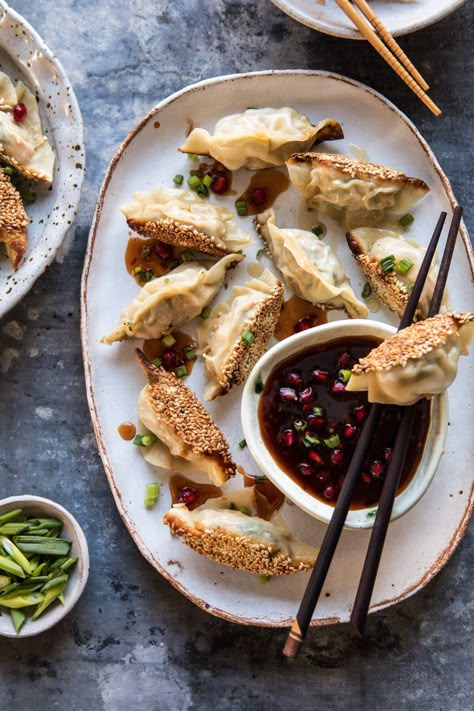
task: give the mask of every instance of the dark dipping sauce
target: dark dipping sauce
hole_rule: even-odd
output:
[[[371,408],[366,392],[346,392],[344,382],[344,371],[349,371],[357,360],[379,344],[380,340],[366,337],[355,337],[333,341],[320,347],[315,346],[293,356],[274,369],[268,378],[260,398],[258,414],[261,434],[268,449],[280,467],[309,494],[329,504],[335,504],[341,488],[361,430]],[[400,419],[402,408],[395,406],[385,406],[352,500],[351,509],[367,508],[378,503],[394,442],[393,433]],[[413,477],[421,457],[429,425],[429,401],[421,400],[416,405],[415,421],[411,435],[407,443],[407,455],[398,491],[403,490]]]

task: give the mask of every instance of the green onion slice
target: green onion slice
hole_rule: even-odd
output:
[[[395,264],[395,271],[404,275],[406,274],[413,268],[414,264],[409,258],[404,257],[400,261]]]
[[[182,185],[182,184],[184,180],[184,176],[180,174],[178,174],[174,176],[173,181],[176,185]]]
[[[246,329],[241,335],[241,340],[243,340],[246,345],[249,346],[255,341],[255,335],[250,331]]]
[[[248,211],[247,204],[245,200],[236,201],[235,206],[238,215],[241,216],[246,216],[248,215]]]
[[[370,297],[372,293],[372,289],[369,283],[367,281],[364,286],[361,294],[362,298],[366,299]]]
[[[208,306],[207,306],[203,308],[200,314],[200,317],[205,320],[209,318],[211,312],[211,308]]]
[[[404,215],[399,219],[399,224],[403,226],[403,227],[407,227],[413,223],[415,219],[413,215],[409,213],[408,213]]]
[[[339,435],[335,434],[328,438],[323,440],[325,445],[329,448],[333,449],[338,447],[340,444],[340,440]]]
[[[395,264],[395,257],[394,255],[390,255],[380,260],[380,264],[383,274],[386,274],[392,271],[393,271]]]

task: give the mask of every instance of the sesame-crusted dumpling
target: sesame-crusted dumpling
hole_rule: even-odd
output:
[[[426,250],[414,241],[403,237],[399,233],[383,229],[362,227],[346,233],[347,242],[367,280],[373,292],[388,308],[402,316],[408,301],[410,291],[414,284],[423,260]],[[431,265],[419,303],[419,317],[425,318],[428,312],[438,273],[435,259]],[[392,266],[386,262],[393,256]],[[447,304],[447,295],[442,303]]]
[[[162,367],[156,367],[146,359],[142,352],[137,349],[136,353],[147,375],[148,383],[140,395],[138,404],[140,420],[148,430],[154,434],[169,451],[172,457],[190,462],[195,470],[205,472],[213,483],[218,486],[235,474],[236,466],[232,459],[227,441],[209,414],[191,390],[173,373],[167,371]]]
[[[381,223],[386,214],[403,214],[428,192],[429,188],[421,179],[409,177],[399,171],[377,164],[355,160],[342,155],[317,153],[300,153],[292,156],[287,162],[290,180],[301,193],[308,206],[340,220],[346,229],[352,229],[363,226],[375,226]]]
[[[185,504],[177,504],[164,516],[164,521],[176,535],[181,536],[186,544],[199,553],[222,564],[238,569],[262,575],[284,575],[309,569],[313,566],[318,550],[303,543],[291,533],[278,510],[273,513],[270,520],[265,520],[259,517],[254,486],[242,490],[232,491],[224,496],[210,499],[192,511],[188,510]]]
[[[52,183],[55,158],[52,148],[43,134],[38,107],[38,103],[35,97],[21,81],[15,87],[7,75],[0,71],[0,158],[15,168],[26,177],[48,183]],[[20,118],[15,119],[14,114],[15,105],[22,105]]]
[[[234,386],[244,382],[257,361],[266,350],[277,324],[283,301],[284,287],[267,268],[259,278],[254,278],[242,285],[234,286],[228,301],[214,308],[209,319],[198,326],[199,341],[205,362],[205,372],[208,382],[204,391],[205,400],[213,400],[216,396],[225,394]]]
[[[120,207],[126,218],[129,227],[141,235],[151,238],[156,238],[169,244],[216,256],[223,256],[253,243],[249,233],[243,231],[238,227],[233,214],[228,208],[214,205],[207,200],[203,200],[194,192],[180,188],[165,188],[161,187],[147,192],[136,192],[131,201]]]
[[[167,332],[180,327],[200,314],[203,308],[207,306],[217,293],[223,284],[227,269],[234,266],[245,257],[241,254],[231,254],[224,257],[207,270],[205,262],[185,262],[168,274],[146,283],[133,300],[121,313],[119,325],[110,333],[102,338],[101,342],[109,344],[128,338],[139,338],[150,339],[159,338]]]
[[[367,318],[368,308],[357,299],[351,287],[349,280],[339,259],[333,250],[311,232],[299,229],[281,229],[275,225],[275,212],[271,209],[258,215],[256,219],[257,229],[267,244],[276,267],[279,269],[289,287],[301,298],[324,309],[345,309],[349,316],[355,318]]]
[[[26,251],[27,243],[27,228],[29,220],[24,208],[23,203],[19,194],[12,184],[8,176],[0,168],[0,239],[5,245],[8,257],[12,260],[13,268],[16,270],[20,264]]]
[[[324,141],[343,138],[343,132],[339,123],[330,117],[321,121],[314,126],[307,117],[288,107],[280,108],[249,108],[240,114],[235,114],[224,117],[217,122],[212,136],[206,129],[194,128],[179,151],[210,156],[221,163],[229,170],[236,170],[243,167],[254,170],[272,166],[284,165],[286,159],[294,152],[309,150],[313,145]]]
[[[474,313],[444,313],[418,322],[398,332],[384,341],[353,367],[352,374],[346,387],[346,391],[368,391],[369,402],[400,405],[410,405],[423,398],[430,398],[445,391],[456,377],[459,355],[468,355],[468,346],[474,333]]]

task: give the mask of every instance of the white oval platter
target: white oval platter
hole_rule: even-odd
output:
[[[369,4],[394,37],[414,32],[437,22],[450,14],[463,5],[466,0],[416,0],[403,2],[402,0],[374,0]],[[360,33],[334,0],[271,0],[276,6],[293,19],[323,33],[350,39],[363,39]]]
[[[170,505],[169,472],[155,470],[145,462],[138,448],[120,438],[116,428],[124,421],[137,422],[137,398],[145,380],[133,353],[140,341],[119,343],[109,347],[98,341],[117,324],[120,311],[136,294],[138,287],[125,269],[124,254],[129,232],[119,208],[136,191],[171,185],[174,174],[187,174],[192,164],[175,149],[182,144],[190,124],[211,129],[220,117],[254,106],[281,106],[282,102],[308,115],[313,122],[330,115],[343,123],[346,139],[327,145],[326,150],[348,153],[354,144],[365,149],[369,158],[426,180],[432,191],[415,209],[416,221],[408,233],[426,245],[441,209],[451,214],[455,200],[448,181],[426,143],[406,117],[380,95],[362,85],[338,75],[321,72],[275,71],[210,79],[187,88],[161,102],[131,131],[112,161],[101,190],[91,231],[82,282],[82,342],[89,405],[101,457],[119,512],[143,556],[183,594],[213,614],[244,624],[279,626],[290,625],[308,579],[308,574],[273,579],[263,586],[257,576],[225,568],[198,555],[171,536],[161,520]],[[371,609],[376,610],[399,601],[424,586],[448,559],[465,530],[472,506],[472,479],[467,463],[472,444],[466,427],[473,398],[473,372],[469,359],[463,357],[458,378],[450,392],[451,411],[446,453],[433,483],[419,504],[390,527]],[[324,624],[348,620],[370,532],[345,530],[332,566],[313,623]],[[237,446],[242,437],[240,421],[241,387],[206,405],[228,439],[236,462],[248,471],[256,472],[247,449]],[[463,225],[448,285],[456,309],[468,308],[472,300],[472,256],[467,233]],[[287,502],[281,511],[298,536],[318,546],[326,527]],[[341,228],[328,220],[329,238],[343,261],[356,293],[360,293],[364,281],[347,249]],[[283,226],[294,226],[304,212],[293,187],[276,199],[275,210]],[[159,480],[162,494],[152,511],[145,509],[143,501],[146,483]],[[258,239],[246,258],[228,278],[228,284],[248,278],[246,268],[259,246]],[[202,398],[204,381],[201,363],[197,363],[186,383]],[[249,171],[239,171],[232,182],[237,191],[248,184]],[[383,308],[374,318],[396,325],[392,316]],[[251,218],[243,218],[251,231]],[[232,198],[222,201],[232,207]]]
[[[61,64],[32,27],[2,0],[0,0],[0,70],[4,72],[15,82],[21,79],[38,98],[43,129],[53,147],[56,158],[52,188],[35,182],[34,188],[37,194],[36,203],[25,207],[31,222],[28,228],[28,246],[24,261],[16,271],[12,270],[11,262],[5,257],[0,257],[0,317],[9,311],[28,291],[54,258],[75,218],[79,203],[85,168],[85,155],[82,116],[73,90]]]

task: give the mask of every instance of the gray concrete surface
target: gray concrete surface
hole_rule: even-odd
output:
[[[0,497],[28,491],[51,497],[68,507],[81,521],[90,544],[91,574],[87,589],[74,611],[53,630],[31,640],[0,639],[0,709],[57,709],[97,711],[191,711],[256,709],[278,711],[293,709],[461,711],[474,707],[472,680],[472,529],[439,575],[415,597],[369,618],[367,638],[361,642],[346,625],[313,631],[298,661],[289,665],[280,655],[286,631],[242,628],[211,617],[182,597],[142,559],[118,516],[96,448],[86,402],[79,335],[79,307],[81,269],[97,193],[110,158],[131,127],[157,101],[195,80],[226,73],[271,68],[319,68],[344,73],[381,91],[409,115],[432,146],[466,210],[466,224],[474,231],[472,149],[474,134],[472,118],[473,66],[472,53],[473,15],[471,2],[443,21],[400,42],[431,82],[433,98],[445,108],[443,118],[435,119],[367,45],[322,35],[292,21],[267,0],[213,1],[87,0],[16,0],[11,4],[35,27],[63,63],[78,96],[86,126],[87,176],[80,210],[63,264],[54,263],[19,305],[0,322],[0,350],[13,356],[0,359]]]

